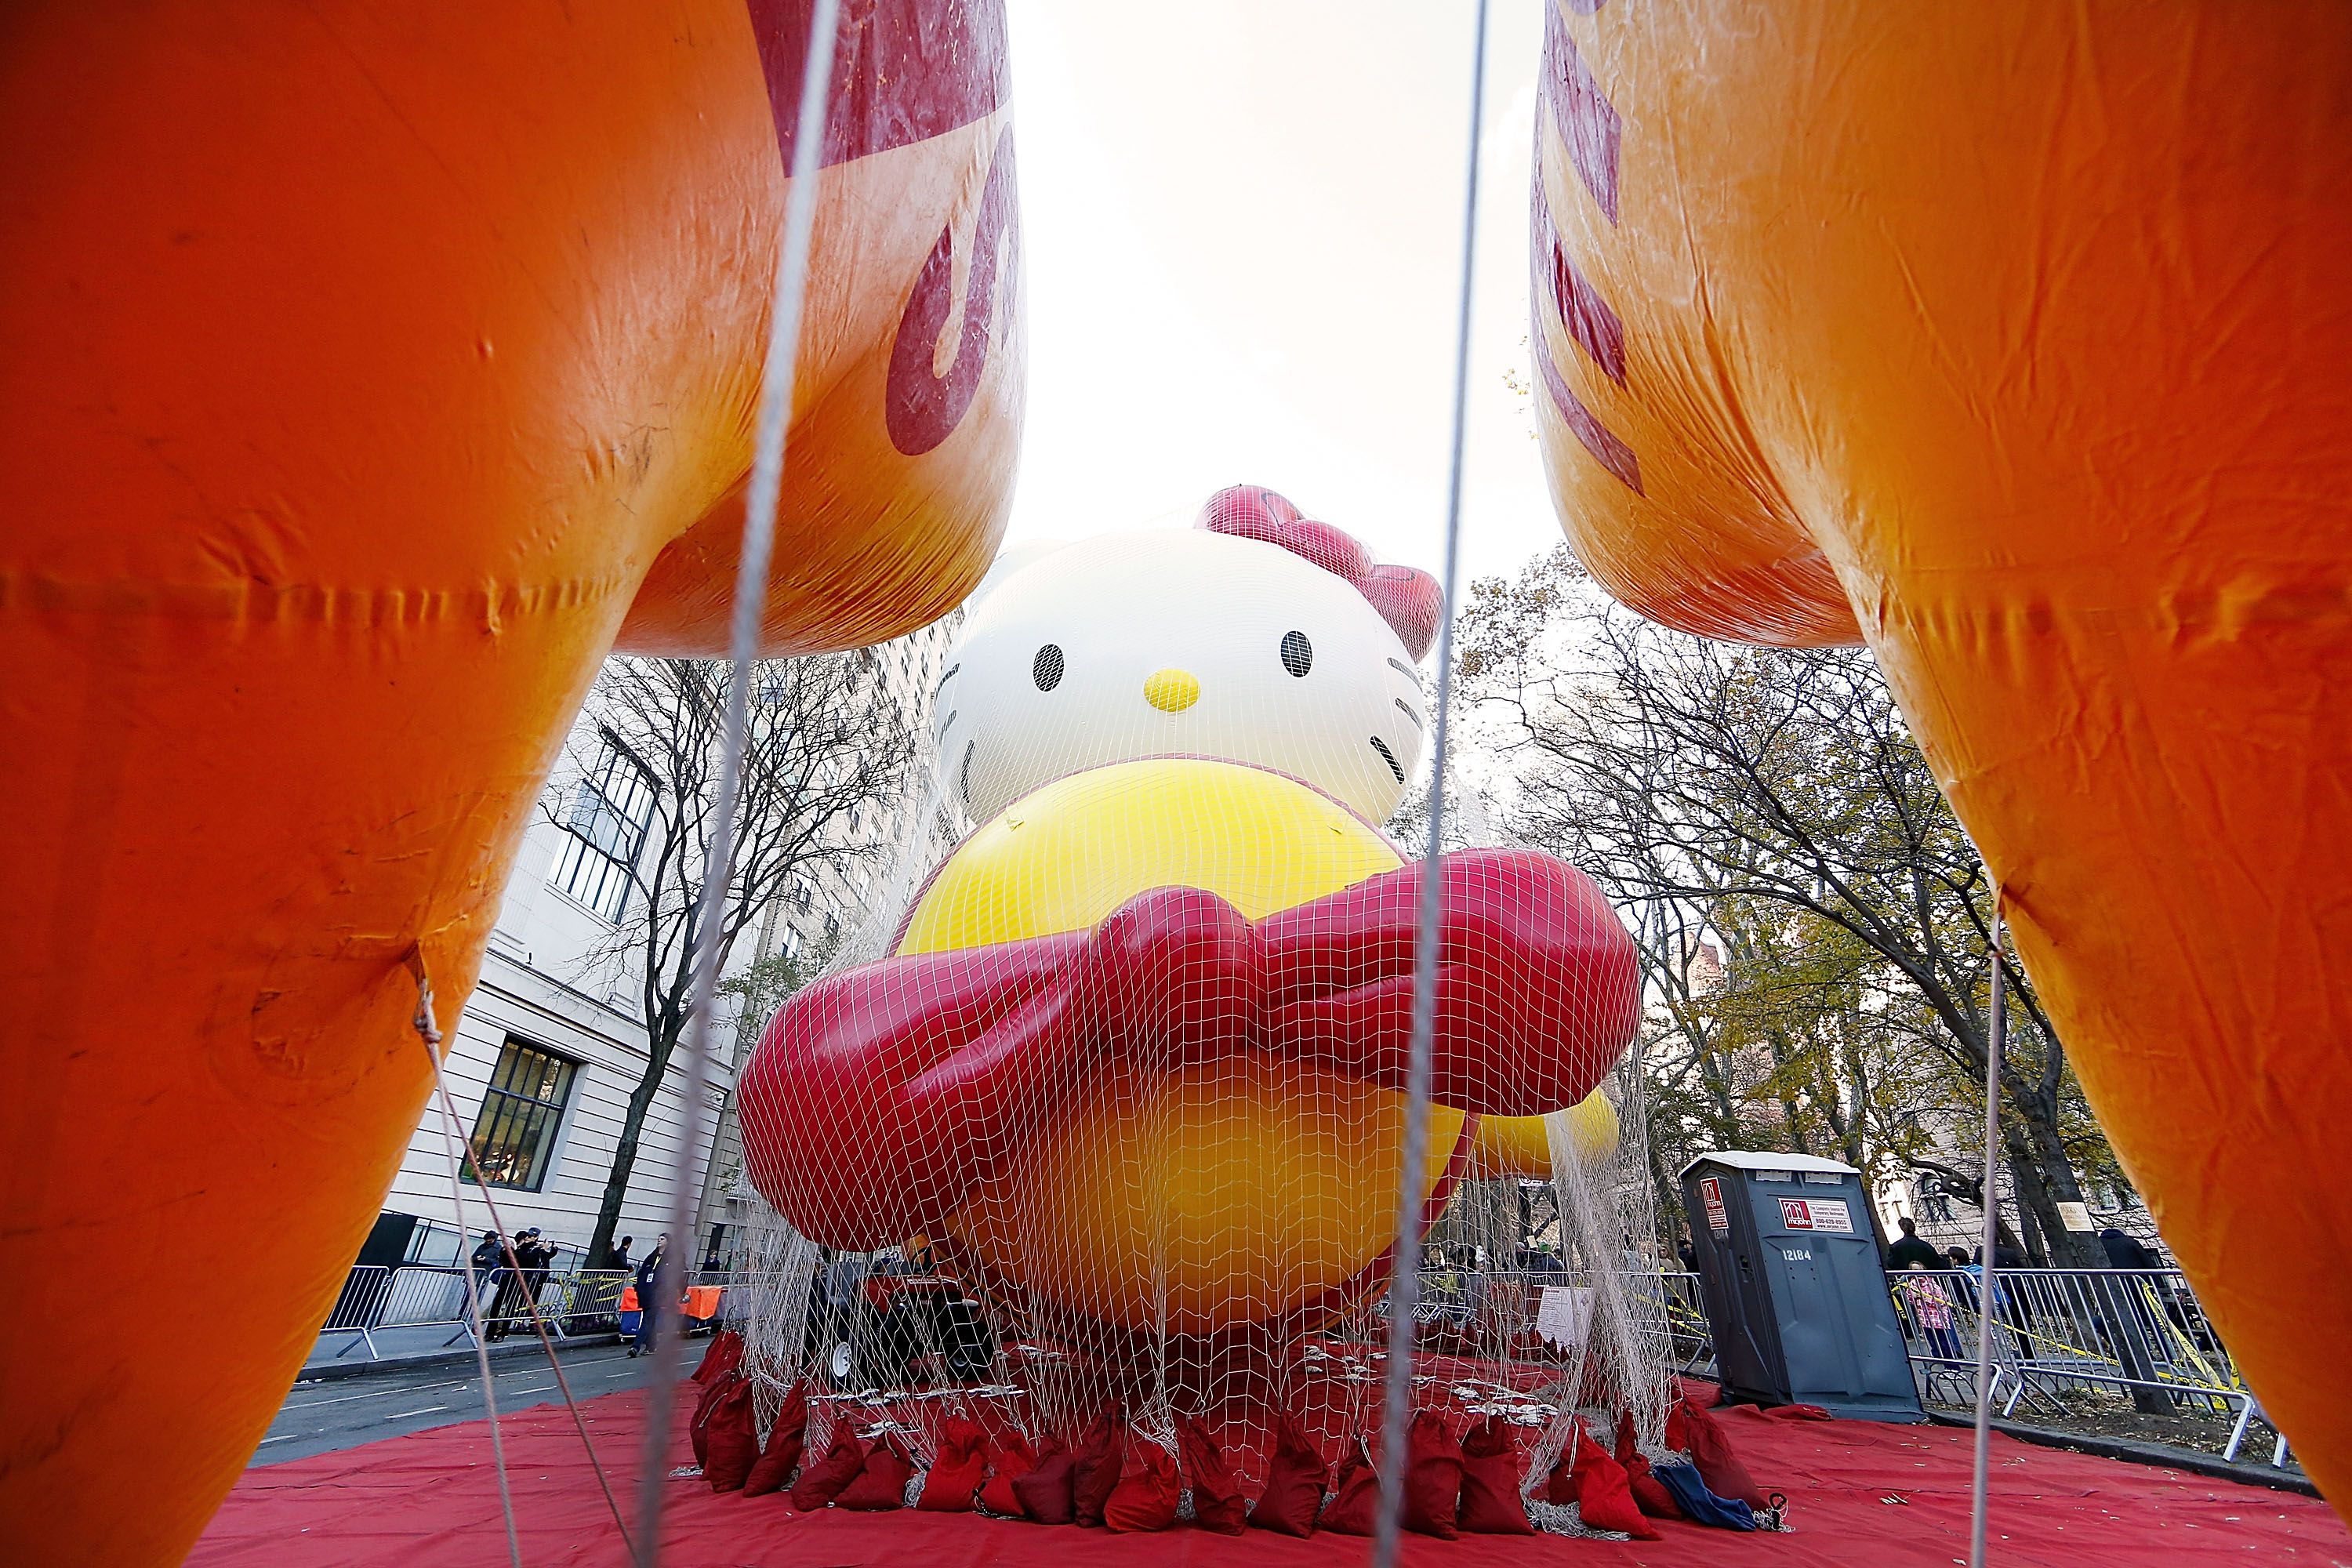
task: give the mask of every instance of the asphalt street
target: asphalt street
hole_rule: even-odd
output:
[[[341,1449],[406,1433],[478,1419],[485,1414],[477,1369],[471,1363],[374,1373],[361,1378],[297,1383],[250,1462],[257,1467]],[[651,1358],[631,1360],[622,1345],[564,1352],[561,1361],[574,1396],[582,1400],[643,1384],[653,1364]],[[501,1357],[492,1364],[497,1403],[501,1414],[562,1399],[555,1377],[543,1354]],[[700,1349],[688,1346],[689,1368]]]

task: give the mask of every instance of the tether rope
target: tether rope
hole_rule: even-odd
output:
[[[419,953],[411,952],[410,964],[417,982],[418,1002],[413,1024],[433,1068],[440,1095],[442,1132],[456,1215],[459,1225],[459,1248],[465,1277],[468,1324],[474,1341],[511,1568],[522,1568],[517,1523],[504,1454],[488,1353],[482,1330],[477,1280],[470,1255],[464,1249],[465,1224],[463,1184],[456,1150],[456,1120],[444,1080],[439,1047],[444,1039],[433,1015],[434,995]]]
[[[654,1301],[639,1308],[656,1313],[652,1372],[640,1475],[639,1530],[634,1551],[638,1568],[654,1568],[659,1558],[663,1489],[680,1356],[678,1344],[679,1253],[692,1248],[695,1189],[690,1181],[703,1130],[709,1070],[709,1024],[719,977],[718,933],[729,898],[752,664],[758,656],[791,414],[816,195],[816,174],[825,134],[839,15],[838,0],[815,0],[812,11],[763,374],[761,401],[731,609],[729,679],[723,747],[713,806],[716,824],[699,894],[691,1001],[684,1034],[687,1061],[682,1124],[672,1171],[669,1237],[653,1279]]]
[[[1373,1552],[1374,1568],[1392,1568],[1397,1557],[1405,1468],[1405,1438],[1411,1394],[1425,1195],[1422,1188],[1428,1148],[1442,875],[1441,858],[1449,746],[1454,621],[1465,442],[1469,338],[1472,320],[1487,16],[1487,0],[1478,0],[1474,26],[1466,179],[1454,362],[1445,539],[1427,833],[1419,892],[1407,1093],[1389,1310],[1388,1342],[1379,1470],[1380,1497]]]
[[[411,964],[417,982],[419,999],[415,1028],[434,1066],[436,1095],[442,1113],[445,1151],[449,1159],[461,1253],[467,1279],[468,1328],[474,1337],[484,1380],[486,1407],[492,1428],[494,1460],[498,1468],[502,1501],[507,1501],[510,1552],[517,1543],[494,1400],[491,1396],[488,1356],[471,1258],[462,1246],[468,1233],[456,1152],[462,1146],[466,1164],[472,1168],[476,1186],[510,1268],[519,1279],[526,1278],[509,1231],[481,1171],[469,1141],[460,1146],[453,1133],[460,1119],[446,1077],[439,1049],[443,1037],[432,1016],[433,989],[420,953],[412,953]],[[526,1289],[523,1303],[612,1517],[627,1550],[631,1536],[550,1335],[533,1291]]]
[[[2003,926],[1997,884],[1990,932],[1991,981],[1985,1095],[1985,1160],[1982,1194],[1984,1212],[1976,1373],[1977,1379],[1973,1448],[1969,1568],[1986,1568],[1993,1322],[1997,1309],[1995,1289],[1999,1208],[1997,1186],[2000,1075],[2005,1039],[2006,1007]]]

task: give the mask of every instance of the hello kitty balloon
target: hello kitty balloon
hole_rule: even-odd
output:
[[[978,596],[938,700],[942,786],[978,822],[917,895],[890,957],[835,973],[799,993],[769,1026],[740,1082],[741,1125],[754,1184],[803,1235],[831,1247],[876,1250],[920,1235],[971,1284],[1060,1335],[1107,1352],[1122,1335],[1280,1335],[1379,1290],[1393,1237],[1418,897],[1427,877],[1373,826],[1396,807],[1421,756],[1426,716],[1413,663],[1433,639],[1442,597],[1426,574],[1376,564],[1358,542],[1265,490],[1242,486],[1212,499],[1199,529],[1112,536],[1006,562]],[[1433,1223],[1466,1170],[1499,1174],[1540,1157],[1549,1114],[1578,1104],[1630,1040],[1640,1005],[1631,940],[1591,883],[1542,854],[1481,849],[1446,856],[1439,868],[1441,942],[1430,1150],[1418,1179]],[[1481,1121],[1520,1136],[1486,1139]]]
[[[1279,495],[1239,486],[1213,500],[1197,528],[1110,534],[1007,562],[979,591],[934,708],[942,790],[979,821],[1045,782],[1112,762],[1155,755],[1202,755],[1266,767],[1308,783],[1374,822],[1393,813],[1423,752],[1428,717],[1414,661],[1427,650],[1439,612],[1439,586],[1425,573],[1374,564],[1361,547],[1334,528],[1305,520]]]

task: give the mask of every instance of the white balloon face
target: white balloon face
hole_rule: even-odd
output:
[[[1202,755],[1265,766],[1309,782],[1376,823],[1393,813],[1422,752],[1426,717],[1419,678],[1398,636],[1350,584],[1276,545],[1200,530],[1169,530],[1105,536],[1066,546],[1019,567],[972,605],[935,705],[941,787],[981,821],[1033,789],[1079,770],[1158,754]]]

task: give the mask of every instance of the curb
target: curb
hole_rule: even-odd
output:
[[[2302,1475],[2264,1466],[2226,1460],[2206,1452],[2163,1444],[2081,1434],[1997,1419],[1989,1423],[1992,1429],[2022,1442],[2128,1462],[2179,1469],[2208,1477],[2326,1500],[2315,1484]],[[1939,1426],[1973,1429],[1974,1419],[1929,1410],[1928,1420]]]
[[[478,1358],[471,1345],[433,1352],[384,1358],[335,1361],[305,1365],[298,1375],[296,1385],[333,1382],[413,1370],[427,1370],[452,1366],[476,1367]],[[520,1356],[542,1357],[544,1352],[536,1337],[490,1346],[493,1368],[505,1360]],[[612,1336],[591,1336],[553,1340],[558,1354],[599,1348],[617,1349],[622,1342]]]

